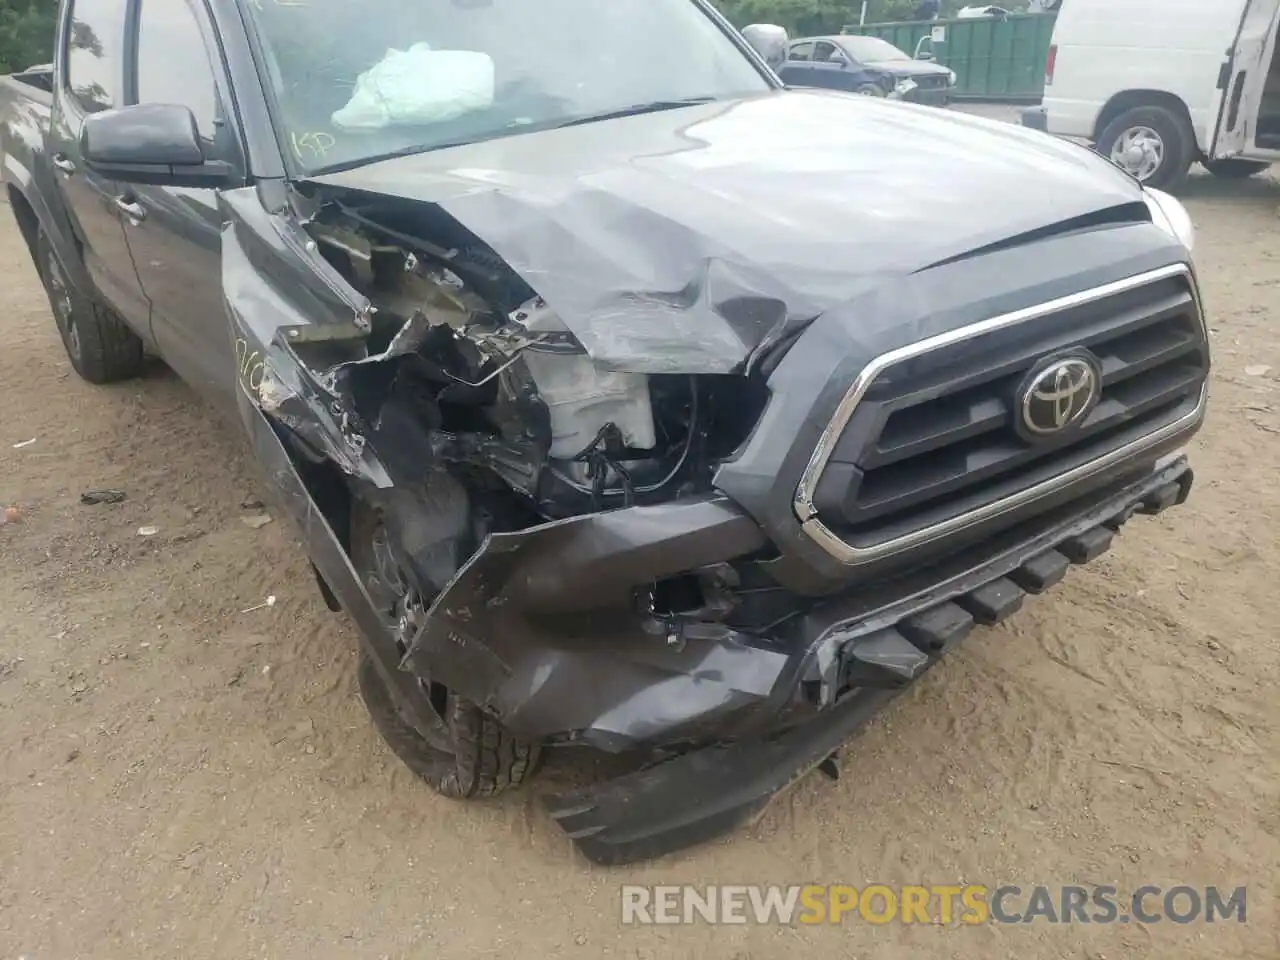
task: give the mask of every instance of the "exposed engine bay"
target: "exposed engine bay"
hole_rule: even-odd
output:
[[[388,224],[391,215],[405,220],[404,203],[393,213],[330,202],[306,227],[325,260],[373,306],[364,359],[329,364],[332,393],[348,396],[364,421],[359,430],[389,466],[401,460],[409,475],[443,463],[475,498],[502,504],[495,529],[509,529],[586,513],[668,501],[710,489],[711,470],[746,438],[765,402],[764,382],[739,374],[708,375],[650,374],[609,369],[592,358],[551,307],[497,255],[469,235],[447,248],[409,232],[426,225],[434,238],[450,224]]]

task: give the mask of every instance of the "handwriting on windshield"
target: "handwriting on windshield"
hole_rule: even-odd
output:
[[[323,161],[336,144],[335,138],[331,134],[321,131],[291,134],[291,142],[293,150],[298,160],[305,163]]]

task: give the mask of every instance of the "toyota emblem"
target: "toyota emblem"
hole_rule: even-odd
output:
[[[1097,361],[1090,354],[1080,353],[1054,358],[1038,365],[1024,381],[1019,391],[1019,431],[1029,439],[1047,439],[1079,426],[1091,413],[1099,401],[1101,392],[1101,377]]]

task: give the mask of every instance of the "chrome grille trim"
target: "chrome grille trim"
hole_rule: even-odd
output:
[[[805,534],[842,563],[853,566],[869,563],[935,540],[1041,498],[1111,466],[1194,427],[1202,419],[1207,402],[1208,380],[1203,386],[1196,407],[1180,419],[1096,459],[1031,487],[950,519],[869,547],[856,548],[839,537],[819,519],[813,500],[820,479],[836,445],[865,394],[886,368],[990,333],[1175,277],[1185,277],[1196,306],[1202,338],[1209,343],[1203,306],[1193,269],[1187,263],[1179,263],[972,324],[889,352],[869,362],[846,393],[817,443],[796,490],[792,506]]]

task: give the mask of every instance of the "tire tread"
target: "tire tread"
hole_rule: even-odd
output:
[[[145,361],[144,343],[116,313],[96,299],[74,288],[67,277],[72,314],[80,342],[80,357],[72,356],[64,337],[64,344],[73,367],[84,380],[99,385],[133,378],[142,371]],[[47,237],[42,231],[37,238],[35,254],[37,270],[52,304],[54,294],[50,284],[48,263],[56,256]]]
[[[81,365],[76,369],[85,379],[97,384],[104,384],[131,378],[141,372],[145,360],[142,341],[109,308],[94,302],[88,308],[92,318],[87,324],[78,318],[81,347]]]
[[[476,705],[456,697],[450,697],[449,724],[454,736],[456,752],[450,755],[430,745],[397,711],[372,659],[363,655],[358,670],[358,681],[361,693],[375,727],[396,756],[416,775],[440,794],[453,799],[479,799],[493,797],[522,785],[534,768],[540,753],[539,744],[520,741]]]

